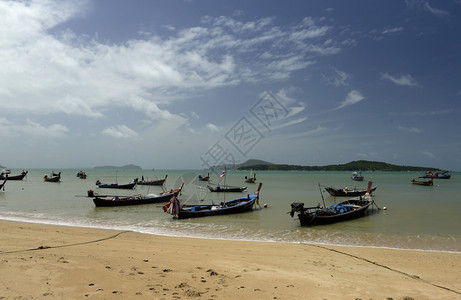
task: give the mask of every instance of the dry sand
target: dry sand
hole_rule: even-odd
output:
[[[299,244],[231,241],[167,237],[128,232],[59,226],[50,226],[16,222],[0,221],[0,299],[461,299],[461,253],[453,253]]]

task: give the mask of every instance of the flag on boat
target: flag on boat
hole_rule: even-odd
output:
[[[226,175],[226,171],[224,169],[223,172],[218,176],[221,178],[225,176]]]

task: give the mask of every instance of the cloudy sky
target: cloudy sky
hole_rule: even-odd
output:
[[[361,159],[389,162],[394,164],[426,166],[461,171],[461,0],[355,1],[183,0],[13,1],[0,0],[0,165],[12,168],[62,168],[133,164],[149,169],[201,169],[221,163],[238,163],[253,158],[279,163],[306,165],[338,164]]]

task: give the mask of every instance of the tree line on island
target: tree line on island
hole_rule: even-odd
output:
[[[426,171],[442,171],[441,169],[429,167],[410,166],[389,164],[390,163],[363,160],[353,161],[343,164],[336,164],[321,166],[307,166],[283,164],[275,164],[259,160],[251,159],[237,167],[237,170],[259,170],[298,171],[355,171],[359,170],[364,171],[415,171],[419,172]]]

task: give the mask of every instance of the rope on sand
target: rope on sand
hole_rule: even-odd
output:
[[[456,294],[461,295],[461,292],[457,291],[453,289],[435,284],[423,279],[420,277],[416,275],[412,275],[407,273],[387,266],[367,259],[365,258],[344,252],[319,245],[305,243],[301,243],[301,244],[315,247],[334,252],[354,258],[361,260],[379,267],[381,267],[391,271],[394,272],[401,274],[412,279],[417,280],[422,282],[433,286]]]
[[[115,238],[122,234],[132,232],[130,231],[123,231],[115,234],[111,236],[95,240],[77,243],[72,244],[68,244],[56,246],[43,246],[43,245],[36,248],[24,249],[20,250],[8,251],[2,252],[4,251],[0,251],[0,254],[9,254],[13,253],[24,252],[42,250],[56,248],[60,248],[69,247],[88,244],[99,242]]]

